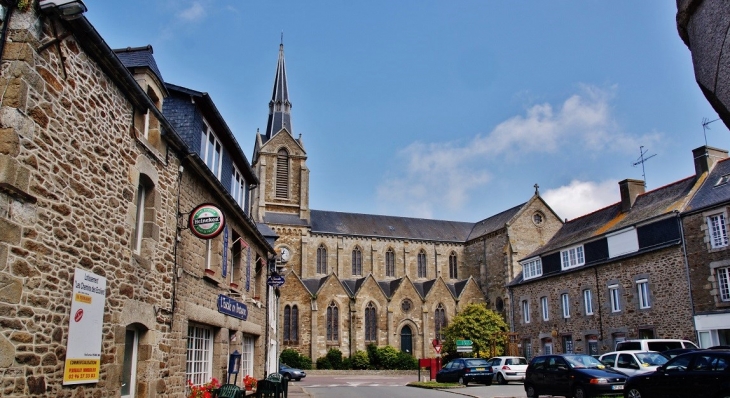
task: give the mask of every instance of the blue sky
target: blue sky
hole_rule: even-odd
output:
[[[690,53],[676,32],[674,1],[583,0],[539,1],[328,1],[130,0],[122,2],[87,1],[87,17],[112,48],[150,45],[166,82],[209,93],[250,160],[256,129],[265,130],[281,34],[284,39],[294,135],[303,135],[310,171],[310,205],[313,209],[466,221],[477,221],[529,200],[537,182],[542,196],[562,218],[573,218],[619,200],[618,181],[627,178],[643,179],[641,166],[635,166],[642,145],[652,158],[645,163],[647,186],[650,190],[694,174],[691,150],[705,144],[701,120],[718,118],[695,83]],[[730,135],[721,121],[708,125],[707,144],[730,149]]]

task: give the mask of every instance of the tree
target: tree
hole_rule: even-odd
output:
[[[452,355],[456,355],[456,340],[471,340],[473,345],[473,351],[477,356],[484,355],[489,352],[493,346],[497,349],[496,355],[504,351],[504,347],[507,342],[507,333],[509,329],[507,324],[499,314],[486,308],[485,304],[469,304],[461,312],[457,314],[444,330],[443,350]]]

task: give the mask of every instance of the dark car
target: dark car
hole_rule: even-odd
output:
[[[730,397],[730,350],[708,350],[693,351],[676,356],[660,367],[654,372],[630,377],[626,383],[623,397],[632,398],[649,398],[654,397],[669,398],[698,397],[719,398]]]
[[[459,358],[451,361],[444,365],[442,369],[437,372],[436,379],[437,382],[457,382],[462,385],[466,386],[469,382],[478,383],[482,383],[486,385],[491,385],[494,373],[490,364],[486,359],[476,358]]]
[[[541,395],[555,395],[579,398],[585,398],[595,396],[622,396],[627,376],[620,372],[606,366],[590,355],[572,354],[556,354],[539,356],[532,359],[527,369],[524,387],[528,397],[535,398]]]
[[[305,377],[306,377],[306,373],[300,369],[290,367],[284,364],[279,364],[279,372],[287,381],[292,379],[298,381]]]
[[[676,349],[672,349],[664,351],[660,353],[669,359],[670,359],[682,354],[689,352],[697,351],[701,349],[697,348],[697,349],[693,348],[678,348]]]

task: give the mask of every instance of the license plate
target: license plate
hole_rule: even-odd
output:
[[[611,387],[613,388],[611,389],[616,390],[622,390],[624,389],[624,385],[615,385]]]
[[[478,371],[484,371],[485,369],[484,367],[480,367],[475,369]]]

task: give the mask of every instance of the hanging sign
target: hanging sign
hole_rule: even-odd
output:
[[[211,239],[216,237],[225,229],[225,217],[222,211],[212,203],[206,203],[197,206],[190,213],[188,225],[194,235],[201,239]]]
[[[67,347],[63,378],[63,385],[90,383],[95,383],[99,381],[102,343],[102,331],[106,290],[106,278],[82,269],[76,268],[74,274],[73,289],[71,295],[71,303]]]
[[[247,320],[248,313],[247,306],[243,303],[239,302],[224,295],[220,294],[217,303],[219,312],[230,316],[244,320]]]

